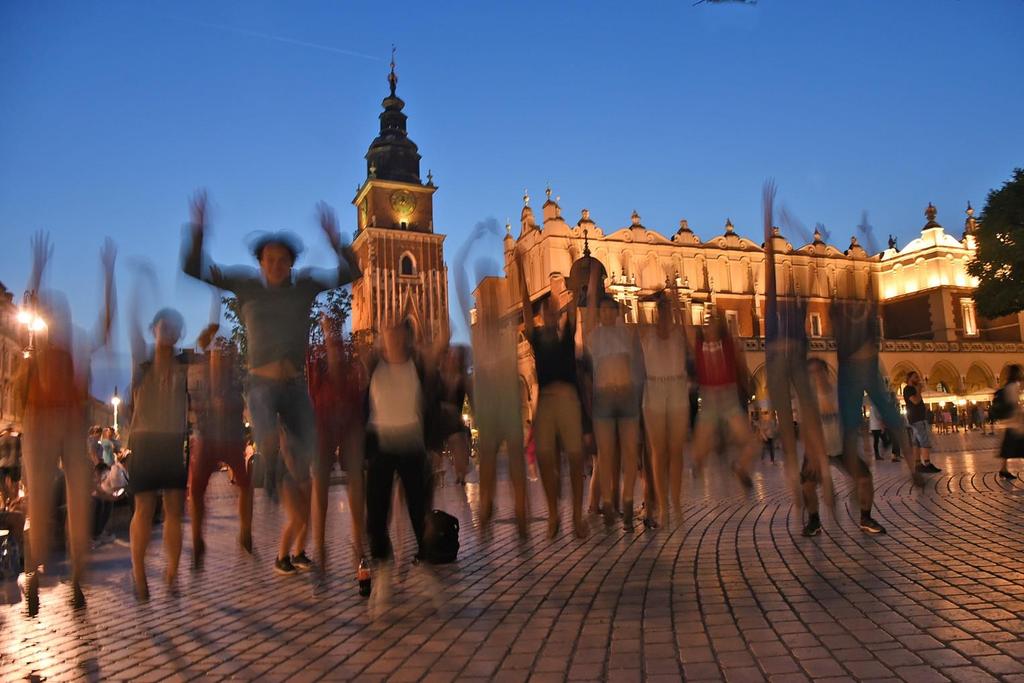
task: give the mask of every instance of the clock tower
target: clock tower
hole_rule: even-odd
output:
[[[393,56],[388,77],[390,94],[383,100],[379,134],[372,142],[366,155],[367,177],[357,190],[353,202],[357,212],[358,228],[353,244],[364,276],[352,287],[352,330],[357,339],[373,339],[380,330],[402,320],[409,320],[419,340],[426,341],[449,332],[447,273],[443,252],[444,236],[434,231],[432,206],[433,196],[437,189],[428,171],[426,184],[420,178],[420,156],[417,146],[407,135],[407,115],[402,111],[406,103],[395,94],[398,80]]]

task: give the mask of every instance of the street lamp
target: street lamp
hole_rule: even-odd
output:
[[[23,297],[23,303],[17,314],[17,321],[28,330],[28,345],[23,351],[23,357],[30,358],[35,349],[34,344],[36,333],[44,331],[47,326],[45,320],[38,314],[37,310],[36,293],[33,291],[26,291]]]
[[[113,408],[113,427],[115,434],[118,430],[118,411],[121,400],[118,394],[117,386],[115,384],[114,392],[111,401]]]

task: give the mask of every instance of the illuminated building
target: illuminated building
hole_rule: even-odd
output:
[[[435,233],[433,222],[433,194],[437,189],[428,170],[426,184],[421,181],[419,148],[407,135],[405,102],[396,95],[397,77],[392,60],[389,82],[390,94],[383,100],[379,134],[371,144],[366,155],[367,173],[352,202],[357,211],[358,228],[353,244],[364,276],[352,286],[352,329],[357,338],[366,339],[387,325],[403,320],[409,320],[417,334],[426,341],[439,334],[447,335],[449,329],[447,275],[443,252],[444,235]]]
[[[909,371],[918,370],[927,385],[926,398],[930,403],[988,401],[1009,363],[1024,363],[1024,314],[989,320],[978,315],[972,298],[977,282],[965,272],[975,248],[973,209],[968,206],[964,234],[958,241],[936,222],[936,209],[929,203],[921,235],[899,250],[892,239],[887,250],[871,255],[853,238],[845,251],[825,243],[817,229],[811,243],[795,248],[777,229],[774,236],[779,294],[797,294],[808,301],[807,330],[813,355],[823,358],[834,371],[836,362],[829,311],[831,298],[866,292],[868,277],[881,299],[881,361],[894,388],[901,385]],[[636,211],[626,227],[605,231],[584,208],[575,224],[567,223],[549,189],[538,221],[525,195],[518,237],[509,229],[504,243],[506,278],[485,278],[478,286],[477,302],[496,296],[510,325],[519,323],[518,287],[509,288],[517,245],[524,255],[524,268],[531,302],[550,296],[566,297],[566,276],[587,245],[609,274],[604,287],[622,303],[626,323],[654,322],[655,306],[649,295],[670,286],[695,324],[714,311],[723,315],[730,329],[741,340],[755,379],[757,398],[764,399],[764,252],[760,244],[742,236],[728,219],[718,235],[703,242],[683,220],[671,238],[644,226]],[[523,341],[520,346],[524,403],[533,403],[535,391],[529,346]]]

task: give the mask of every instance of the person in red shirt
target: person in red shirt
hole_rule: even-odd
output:
[[[732,467],[742,486],[749,488],[752,484],[749,474],[751,464],[756,456],[758,447],[740,400],[740,395],[749,395],[749,374],[742,353],[730,335],[724,319],[716,315],[698,332],[695,348],[696,373],[700,389],[700,410],[697,420],[693,449],[695,468],[701,470],[709,453],[716,433],[723,427],[741,449],[740,456]]]

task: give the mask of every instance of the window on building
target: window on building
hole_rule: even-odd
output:
[[[691,317],[691,323],[695,326],[702,326],[704,322],[704,305],[696,303],[691,305],[690,309]]]
[[[402,255],[400,262],[400,275],[405,276],[415,276],[415,264],[411,255],[407,253]]]
[[[812,338],[819,338],[823,336],[821,313],[810,313],[810,334]]]
[[[964,298],[960,300],[962,313],[964,334],[967,336],[978,336],[978,331],[975,304],[972,299]]]
[[[739,324],[738,311],[725,311],[726,324],[730,334],[734,337],[739,337]]]

